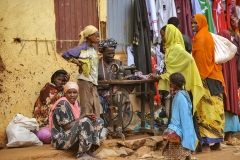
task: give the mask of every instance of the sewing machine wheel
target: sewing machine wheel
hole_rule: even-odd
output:
[[[131,123],[133,115],[133,107],[128,97],[124,94],[122,94],[123,98],[126,101],[123,101],[122,105],[122,109],[123,125],[123,129],[127,128],[127,126]],[[113,122],[114,126],[117,126],[118,113],[117,102],[116,98],[114,97],[113,96],[114,111],[114,115]],[[103,117],[105,124],[105,125],[109,126],[110,117],[109,112],[110,110],[106,111],[108,110],[103,109]]]

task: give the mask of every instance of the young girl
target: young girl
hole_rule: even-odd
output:
[[[171,159],[181,159],[185,158],[186,160],[190,160],[191,151],[195,151],[195,149],[198,143],[198,141],[194,128],[192,117],[192,105],[190,97],[187,91],[185,91],[185,86],[186,82],[184,76],[180,73],[176,72],[176,73],[171,74],[169,78],[170,82],[170,85],[173,90],[173,92],[172,92],[174,96],[172,104],[172,115],[170,121],[170,123],[167,130],[169,135],[170,134],[176,134],[180,137],[180,143],[175,143],[170,141],[167,145],[166,149],[163,153],[166,158]],[[169,132],[170,129],[170,133]]]
[[[85,27],[83,31],[81,31],[79,35],[80,37],[79,45],[76,47],[71,49],[64,53],[63,53],[62,57],[70,62],[75,63],[79,68],[79,75],[77,78],[78,80],[79,92],[81,111],[83,114],[86,113],[94,113],[98,118],[100,115],[100,104],[97,91],[98,71],[98,55],[93,45],[99,42],[99,33],[97,28],[91,25]],[[89,61],[83,61],[79,60],[82,59],[84,54],[89,56]]]

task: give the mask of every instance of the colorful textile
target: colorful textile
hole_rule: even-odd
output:
[[[236,57],[235,55],[232,59],[227,62],[223,64],[223,74],[226,87],[226,89],[227,97],[224,93],[224,110],[234,114],[237,115],[240,113],[239,111],[238,104],[238,95],[237,91],[238,89],[237,74],[237,70]],[[227,30],[223,30],[218,33],[221,36],[227,38],[230,42],[231,40],[231,36],[229,31]],[[229,72],[230,71],[232,72]]]
[[[219,31],[227,29],[227,26],[225,18],[224,8],[222,4],[222,0],[216,0],[214,1],[213,2],[213,6],[212,11],[214,23],[215,23],[216,30],[217,34]]]
[[[209,0],[199,0],[199,4],[200,4],[202,10],[202,14],[207,18],[207,22],[209,27],[208,28],[209,32],[216,33],[214,24],[212,15],[212,11],[211,6]]]
[[[238,116],[228,112],[225,112],[225,123],[224,132],[239,132],[240,130],[240,124]]]
[[[89,150],[92,144],[96,145],[100,145],[99,137],[103,127],[103,121],[101,118],[97,118],[95,123],[92,123],[90,119],[85,117],[79,120],[72,126],[69,130],[65,131],[63,126],[75,120],[74,116],[71,110],[71,108],[68,102],[64,100],[61,100],[57,105],[53,113],[52,120],[53,124],[53,128],[51,130],[52,136],[52,140],[53,144],[56,149],[71,149],[78,148],[77,157],[81,156]]]
[[[86,42],[86,39],[88,36],[93,34],[97,32],[99,30],[97,28],[91,25],[89,25],[85,27],[84,30],[79,33],[80,41],[79,39],[79,44],[82,44],[85,40]]]
[[[237,76],[238,86],[240,86],[240,35],[238,34],[239,35],[235,35],[235,37],[233,41],[233,45],[234,43],[237,47],[238,48],[237,51],[236,56],[235,54],[237,65]]]
[[[103,40],[99,43],[98,48],[99,48],[99,52],[101,52],[101,54],[104,50],[104,48],[114,47],[112,48],[116,49],[117,45],[117,41],[116,41],[112,38],[108,38],[110,39]]]
[[[222,141],[224,136],[224,115],[223,98],[222,94],[215,96],[211,96],[210,92],[208,88],[206,80],[203,80],[203,85],[205,89],[205,93],[200,102],[198,103],[197,108],[197,118],[199,126],[200,133],[202,138],[202,143],[217,143]]]
[[[202,14],[201,6],[200,5],[198,0],[191,0],[192,10],[192,15],[198,14]]]
[[[56,88],[56,85],[52,83],[46,83],[44,87],[42,88],[40,92],[40,96],[37,99],[34,106],[33,118],[37,118],[36,119],[38,123],[40,128],[41,128],[49,124],[48,117],[52,107],[56,101],[64,95],[63,90],[58,88]]]
[[[200,14],[199,14],[194,15],[194,16],[198,24],[198,30],[196,34],[193,38],[192,45],[193,46],[192,51],[192,55],[196,63],[198,70],[200,74],[203,79],[208,78],[209,78],[220,81],[225,88],[224,77],[223,79],[222,69],[222,65],[220,64],[216,64],[214,60],[214,42],[211,34],[208,30],[208,26],[206,17],[204,15]]]
[[[161,90],[165,90],[170,92],[169,76],[173,73],[178,72],[180,72],[185,77],[186,81],[186,86],[185,86],[187,91],[191,91],[193,95],[193,111],[195,112],[197,104],[200,100],[204,93],[204,89],[202,85],[201,78],[198,71],[197,66],[192,56],[185,50],[182,35],[179,30],[175,27],[173,25],[169,24],[166,29],[165,35],[166,39],[166,47],[165,60],[166,70],[167,72],[159,76],[161,77],[161,78],[159,82],[158,89]]]
[[[79,87],[79,94],[80,100],[81,112],[82,114],[87,113],[93,113],[97,116],[95,117],[100,117],[100,102],[98,96],[97,90],[97,86],[90,82],[84,80],[78,79],[78,81],[77,83]]]
[[[179,143],[175,143],[169,142],[167,145],[166,150],[163,151],[163,156],[164,156],[168,159],[172,160],[185,159],[186,157],[191,155],[191,150],[185,148]]]
[[[168,126],[168,128],[172,129],[174,131],[179,135],[181,139],[181,143],[183,147],[193,151],[195,151],[195,149],[198,143],[198,139],[195,132],[192,117],[192,105],[191,100],[189,94],[185,91],[180,89],[174,97],[172,104],[172,110],[171,108],[172,113],[170,123]]]
[[[74,117],[74,119],[78,119],[80,115],[80,110],[78,102],[79,101],[75,101],[74,105],[73,105],[68,101],[66,97],[63,97],[61,98],[56,101],[51,109],[49,116],[49,127],[51,131],[53,123],[52,121],[52,117],[54,113],[55,109],[57,106],[61,101],[66,101],[61,103],[64,105],[60,107],[63,107],[62,110],[66,110],[64,106],[67,105],[69,106]]]

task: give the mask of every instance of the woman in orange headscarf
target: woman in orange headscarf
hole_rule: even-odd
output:
[[[195,14],[191,21],[192,29],[197,34],[193,37],[192,54],[197,66],[202,79],[203,85],[205,89],[205,93],[200,101],[197,106],[197,117],[199,125],[199,128],[202,139],[202,151],[208,152],[212,149],[220,149],[220,142],[223,141],[224,131],[224,119],[223,94],[225,86],[222,71],[222,64],[216,64],[214,58],[214,42],[212,36],[208,30],[207,20],[205,16],[201,14]],[[216,143],[210,148],[209,143]]]

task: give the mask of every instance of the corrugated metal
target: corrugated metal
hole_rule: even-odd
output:
[[[126,51],[126,47],[132,43],[133,39],[133,12],[134,0],[108,0],[107,9],[108,9],[107,14],[107,38],[114,38],[118,43],[118,45],[116,51]]]
[[[55,7],[56,23],[56,35],[58,40],[78,40],[79,38],[79,32],[84,29],[85,26],[89,25],[93,25],[99,28],[98,11],[97,4],[97,0],[54,0]],[[69,49],[77,45],[79,43],[76,41],[71,41],[67,42],[61,41],[63,42],[57,42],[57,52],[60,53],[64,52]]]

